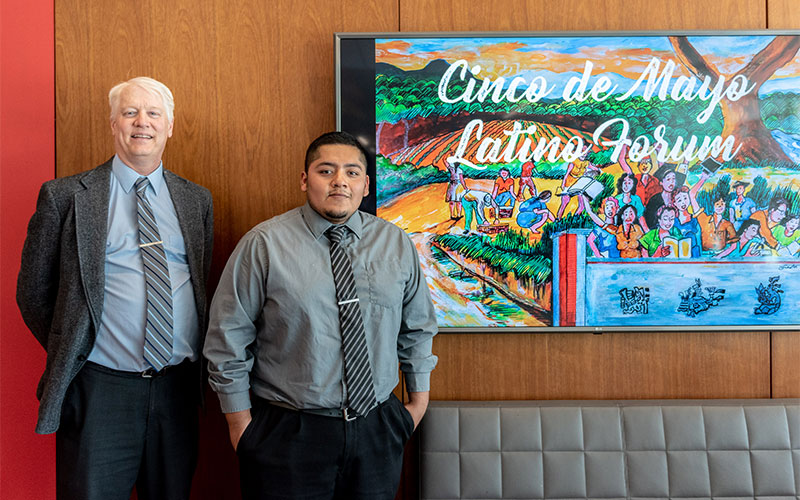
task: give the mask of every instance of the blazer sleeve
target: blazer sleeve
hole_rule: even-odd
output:
[[[212,256],[214,233],[213,199],[209,191],[206,191],[206,196],[205,203],[206,209],[204,221],[204,246],[203,261],[204,283],[208,284],[212,260]]]
[[[52,193],[52,184],[48,181],[40,189],[35,212],[29,222],[26,239],[23,247],[20,271],[18,276],[16,300],[24,321],[39,343],[46,348],[52,321],[59,280],[58,267],[62,218]]]

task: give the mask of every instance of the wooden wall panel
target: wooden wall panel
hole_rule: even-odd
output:
[[[773,332],[772,337],[771,355],[772,363],[772,397],[780,398],[793,397],[800,397],[800,332]]]
[[[800,4],[795,0],[767,0],[767,28],[772,29],[787,29],[800,30]]]
[[[772,375],[773,397],[800,397],[800,332],[775,332],[772,338]],[[800,3],[795,0],[767,0],[767,28],[772,29],[785,29],[800,30]]]
[[[236,242],[252,225],[304,202],[298,183],[306,145],[317,135],[335,127],[333,56],[333,33],[339,31],[396,31],[398,24],[397,0],[356,0],[320,3],[311,0],[243,1],[232,3],[221,0],[198,2],[189,0],[128,2],[120,0],[89,2],[85,0],[60,0],[56,1],[57,175],[64,176],[91,168],[114,154],[108,123],[107,93],[112,85],[136,75],[151,75],[167,84],[176,96],[175,131],[165,153],[165,166],[211,189],[214,196],[216,229],[214,268],[217,274]]]
[[[400,0],[401,31],[510,31],[514,30],[559,31],[648,30],[683,29],[687,30],[754,29],[765,29],[766,9],[766,0],[714,0],[703,2],[692,0],[497,0],[489,2],[469,2],[461,0]]]
[[[432,379],[432,398],[445,400],[528,399],[629,399],[652,398],[747,398],[770,397],[769,348],[769,333],[717,332],[693,333],[672,332],[668,333],[566,334],[441,334],[436,339],[436,351],[441,359]]]

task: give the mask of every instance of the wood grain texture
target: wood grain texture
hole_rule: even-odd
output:
[[[766,0],[712,0],[708,1],[684,0],[497,0],[489,2],[466,2],[462,0],[402,0],[400,9],[401,31],[594,31],[617,30],[709,30],[736,29],[765,29]]]
[[[175,131],[167,146],[164,160],[166,167],[211,189],[215,203],[215,233],[214,276],[218,274],[238,239],[255,224],[304,202],[299,186],[305,148],[312,138],[335,127],[333,33],[344,31],[396,31],[398,24],[397,0],[358,0],[327,2],[281,0],[266,2],[244,0],[233,4],[220,0],[205,2],[178,0],[169,3],[149,0],[133,3],[117,0],[90,2],[83,0],[60,0],[56,1],[57,175],[62,176],[84,171],[104,161],[113,154],[108,117],[107,92],[114,84],[137,75],[149,75],[169,85],[175,96]]]
[[[785,29],[800,30],[800,3],[796,0],[767,0],[767,28],[772,29]]]
[[[795,398],[800,397],[800,331],[774,332],[772,336],[772,347],[771,351],[772,359],[772,397],[779,398],[791,397]]]
[[[770,397],[769,333],[719,332],[690,333],[666,332],[667,333],[567,334],[442,334],[436,337],[434,350],[440,359],[432,378],[432,398],[446,400],[541,399],[628,399],[651,398],[745,398]]]

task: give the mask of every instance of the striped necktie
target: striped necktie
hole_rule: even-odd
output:
[[[146,189],[150,182],[146,177],[140,177],[134,185],[137,195],[137,209],[140,247],[145,275],[147,301],[144,350],[144,359],[157,371],[168,365],[172,353],[173,337],[173,317],[171,285],[165,252],[151,206],[146,195]]]
[[[351,262],[341,243],[347,229],[344,225],[334,225],[325,232],[331,243],[330,250],[331,262],[338,303],[345,368],[345,381],[348,393],[348,406],[360,415],[366,415],[376,403],[373,380],[361,311],[355,285]]]

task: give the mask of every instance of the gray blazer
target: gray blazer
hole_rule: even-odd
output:
[[[17,285],[17,302],[26,324],[47,353],[46,367],[36,392],[40,402],[36,432],[43,434],[55,432],[59,425],[62,405],[68,386],[82,367],[93,347],[103,311],[105,277],[104,272],[111,166],[110,161],[86,172],[45,182],[41,187],[35,212],[29,223]],[[164,176],[175,207],[185,245],[201,333],[205,336],[206,314],[206,284],[210,268],[213,237],[213,207],[210,191],[164,169]]]

